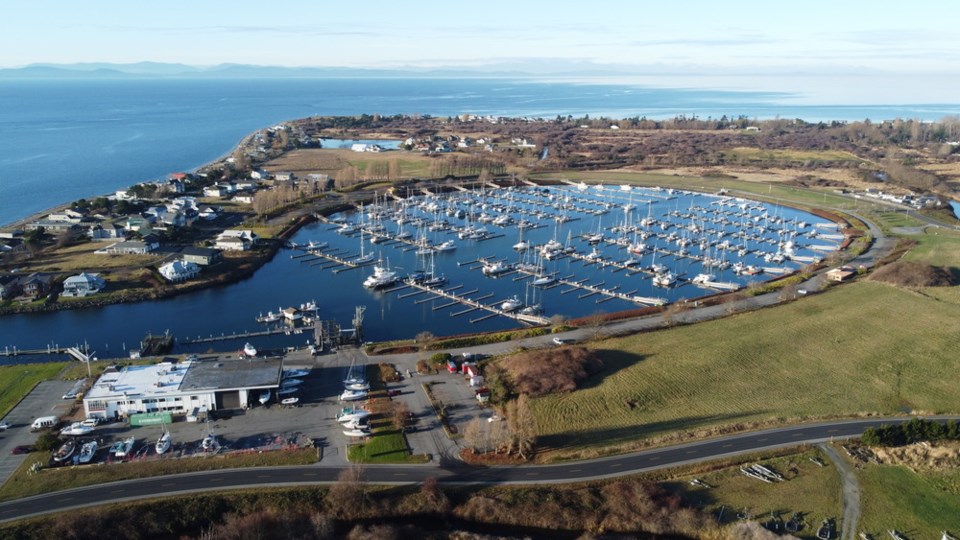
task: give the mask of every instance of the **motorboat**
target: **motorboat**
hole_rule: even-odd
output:
[[[257,350],[251,343],[247,342],[243,348],[243,354],[249,357],[253,357],[257,356],[258,352]]]
[[[495,262],[487,262],[483,264],[482,270],[483,274],[489,276],[493,276],[501,274],[506,272],[509,270],[509,266],[500,261]]]
[[[86,435],[92,432],[94,428],[81,422],[74,422],[69,426],[61,430],[60,434],[68,436],[81,436]]]
[[[500,309],[505,312],[511,312],[516,310],[523,306],[522,301],[516,296],[515,296],[501,303]]]
[[[527,242],[525,241],[521,241],[513,245],[513,249],[517,251],[525,251],[529,249],[531,245]]]
[[[130,455],[135,444],[135,437],[131,436],[121,441],[119,441],[112,446],[111,451],[115,458],[121,459]]]
[[[77,458],[78,462],[82,464],[89,463],[94,456],[98,448],[98,443],[95,441],[90,441],[85,443],[81,447],[80,452]]]
[[[337,233],[344,235],[354,234],[357,230],[357,229],[354,225],[348,224],[344,224],[337,229]]]
[[[348,430],[344,430],[343,432],[345,436],[352,437],[366,437],[371,435],[369,429],[352,429]]]
[[[171,434],[165,430],[155,443],[155,448],[156,454],[161,455],[170,449],[172,443]]]
[[[382,266],[378,264],[374,266],[374,273],[363,282],[363,286],[367,288],[378,289],[390,286],[396,283],[399,279],[397,272],[390,270],[388,266]]]
[[[371,413],[363,408],[353,407],[344,407],[337,416],[337,421],[341,423],[355,419],[368,417]]]
[[[285,386],[287,387],[282,387],[277,391],[278,395],[283,396],[288,396],[297,392],[297,387],[293,386]]]
[[[256,322],[267,324],[277,322],[282,318],[282,313],[275,313],[270,311],[265,315],[261,315],[256,318]]]
[[[271,400],[271,391],[268,389],[261,391],[258,400],[261,405],[264,405]]]
[[[290,378],[292,379],[283,379],[281,383],[281,387],[288,387],[297,386],[305,382],[301,379]]]
[[[707,274],[701,273],[691,279],[691,282],[695,284],[706,284],[707,282],[711,282],[715,280],[715,276],[711,274]]]
[[[283,370],[282,375],[282,379],[294,378],[307,376],[309,374],[309,370],[301,369],[291,369],[289,370]]]
[[[354,418],[342,423],[344,429],[358,429],[369,430],[369,417],[361,417],[359,418]]]
[[[660,274],[655,275],[653,279],[653,285],[661,287],[669,287],[676,283],[676,277],[673,273],[668,271],[668,272]]]
[[[355,401],[359,400],[366,399],[368,395],[368,392],[364,390],[353,390],[347,389],[342,393],[340,394],[339,399],[342,401]]]
[[[299,399],[298,397],[290,397],[282,400],[280,401],[281,405],[288,406],[294,405],[294,404],[298,403]]]
[[[601,255],[599,251],[595,248],[593,248],[590,253],[584,256],[584,259],[588,261],[595,261],[599,259]]]
[[[450,251],[456,249],[456,244],[451,240],[447,240],[438,245],[434,247],[435,251]]]
[[[53,456],[53,460],[59,463],[61,463],[69,459],[74,454],[77,444],[75,439],[69,439],[60,446]]]
[[[543,308],[538,304],[532,304],[534,305],[529,305],[520,309],[519,314],[524,315],[531,316],[535,316],[543,314]]]
[[[212,451],[216,450],[220,446],[216,439],[216,436],[209,432],[201,441],[201,449],[205,451]]]

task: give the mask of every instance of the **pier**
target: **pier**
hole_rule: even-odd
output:
[[[540,315],[526,315],[515,312],[507,312],[497,307],[497,302],[490,306],[479,301],[493,297],[492,293],[476,299],[467,298],[466,293],[457,294],[448,289],[434,288],[408,281],[409,286],[434,295],[438,297],[450,300],[450,302],[434,307],[434,311],[455,305],[459,303],[470,309],[451,313],[450,316],[457,316],[477,310],[483,310],[489,312],[490,316],[470,320],[471,324],[495,316],[501,316],[513,319],[523,323],[541,326],[549,325],[549,319]],[[422,299],[415,302],[423,302],[427,299]]]

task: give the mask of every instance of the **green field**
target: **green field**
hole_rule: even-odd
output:
[[[711,426],[782,422],[788,419],[853,415],[864,413],[894,414],[901,411],[960,412],[960,393],[956,392],[956,374],[960,368],[960,334],[956,330],[960,304],[935,300],[929,297],[877,283],[863,282],[840,287],[785,305],[694,325],[592,343],[604,359],[605,370],[589,379],[581,390],[567,394],[546,396],[532,401],[540,435],[538,444],[561,455],[590,455],[590,450],[608,446],[628,448],[640,441],[676,431],[693,431]]]
[[[745,511],[761,521],[770,517],[771,513],[779,514],[786,521],[795,512],[803,513],[806,524],[819,524],[824,517],[840,518],[842,510],[841,495],[842,491],[841,480],[836,470],[818,450],[812,449],[805,452],[787,456],[751,461],[775,470],[787,479],[783,482],[768,484],[742,475],[738,465],[714,472],[685,477],[677,481],[663,483],[670,491],[681,494],[684,500],[693,506],[702,507],[717,517],[723,507],[723,524],[735,521],[736,513]],[[711,487],[707,488],[689,485],[689,480],[699,478]],[[810,461],[809,457],[818,457],[828,465],[821,467]]]
[[[423,463],[423,456],[411,456],[405,438],[397,429],[380,429],[365,442],[351,445],[348,450],[348,459],[354,463]]]
[[[895,529],[910,538],[940,538],[940,530],[947,530],[955,536],[960,532],[960,470],[955,469],[941,472],[925,471],[916,473],[905,467],[884,465],[867,465],[859,474],[861,493],[862,513],[859,529],[873,534],[874,538],[886,537],[886,530]]]
[[[918,242],[905,256],[905,260],[922,261],[932,265],[951,268],[960,269],[960,233],[931,227],[926,234],[905,236]]]
[[[62,362],[54,363],[28,364],[0,366],[0,417],[4,416],[28,393],[40,382],[45,380],[54,379],[67,364]]]

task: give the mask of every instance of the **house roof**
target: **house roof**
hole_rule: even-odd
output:
[[[104,281],[97,273],[88,274],[84,272],[80,274],[68,277],[64,281],[64,285],[85,284],[97,287],[104,285]]]

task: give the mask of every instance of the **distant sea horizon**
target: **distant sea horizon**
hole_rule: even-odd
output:
[[[664,119],[684,115],[703,119],[745,116],[752,119],[797,118],[811,122],[878,120],[909,118],[933,121],[958,113],[960,106],[951,104],[851,105],[808,104],[788,93],[690,89],[651,88],[632,84],[597,84],[586,82],[539,82],[501,78],[439,79],[411,78],[370,79],[366,78],[292,79],[263,79],[1,80],[0,90],[0,224],[8,224],[57,205],[109,193],[143,181],[161,178],[172,172],[193,170],[228,153],[244,136],[260,128],[301,117],[367,114],[425,114],[447,117],[464,113],[509,117],[604,116],[616,119],[634,117]]]

